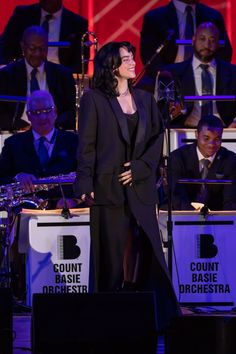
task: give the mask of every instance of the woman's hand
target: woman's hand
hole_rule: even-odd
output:
[[[86,203],[86,205],[90,207],[91,206],[94,204],[94,192],[89,193],[91,194],[82,194],[80,199],[84,202]]]
[[[120,174],[119,173],[118,179],[119,177],[119,182],[120,182],[124,185],[130,184],[128,185],[131,186],[132,184],[132,173],[130,168],[129,168],[131,164],[131,162],[128,162],[124,164],[124,168],[125,166],[127,170],[124,172]],[[128,168],[130,169],[127,169]]]

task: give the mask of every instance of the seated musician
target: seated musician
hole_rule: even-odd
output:
[[[52,95],[54,100],[54,104],[57,108],[57,118],[55,122],[55,126],[60,129],[75,130],[76,100],[75,83],[70,69],[67,68],[62,65],[51,62],[47,60],[48,42],[48,35],[42,27],[38,26],[32,26],[25,29],[22,37],[21,46],[24,58],[9,64],[0,70],[0,94],[7,97],[11,100],[17,96],[18,101],[22,97],[28,97],[33,91],[41,89],[49,91]],[[26,111],[25,103],[21,102],[8,102],[0,101],[0,129],[12,131],[17,130],[27,130],[30,126],[30,122],[27,116]]]
[[[40,178],[64,174],[68,174],[76,170],[76,153],[78,141],[78,135],[72,132],[56,129],[54,124],[57,117],[57,113],[52,96],[48,91],[38,90],[32,93],[27,102],[27,115],[32,127],[30,130],[16,134],[6,139],[0,157],[0,184],[6,184],[15,182],[19,182],[26,194],[34,192],[37,187],[33,184],[35,180],[39,182]],[[57,192],[53,189],[46,192],[41,192],[40,196],[49,200],[49,208],[61,207],[62,205],[60,188],[57,188]],[[73,199],[72,186],[64,186],[65,194],[67,191],[66,197],[72,199],[67,199],[68,207],[73,207],[75,203]]]
[[[160,82],[167,80],[163,73],[170,72],[175,83],[177,95],[181,97],[187,96],[204,95],[236,95],[236,66],[227,62],[223,61],[217,57],[219,46],[219,31],[213,23],[208,22],[199,25],[193,38],[193,56],[183,62],[167,65],[157,77],[156,88],[156,95],[158,98],[158,91],[160,86]],[[171,126],[178,128],[196,128],[201,117],[205,115],[213,114],[219,117],[223,123],[224,127],[236,128],[236,101],[210,101],[186,101],[183,107],[176,107],[176,111],[172,112],[172,117]],[[158,103],[162,104],[162,100]]]
[[[172,182],[172,205],[174,210],[194,210],[194,206],[193,202],[199,202],[201,206],[205,205],[211,210],[236,210],[236,154],[229,150],[221,146],[223,129],[223,125],[220,119],[212,115],[203,117],[199,122],[196,133],[196,142],[182,146],[171,153],[170,158],[170,174]],[[220,184],[198,184],[192,183],[194,179],[203,179],[207,182],[212,180]],[[179,179],[188,179],[188,183],[179,183]],[[221,183],[227,180],[233,181],[231,184],[227,184]]]

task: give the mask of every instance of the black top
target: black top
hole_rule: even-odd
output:
[[[131,114],[125,113],[124,113],[126,118],[127,118],[128,129],[130,138],[131,146],[131,157],[134,147],[136,136],[138,121],[138,113],[137,111]]]

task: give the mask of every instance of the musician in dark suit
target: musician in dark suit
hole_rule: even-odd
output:
[[[52,96],[46,91],[34,91],[27,101],[27,114],[33,128],[23,133],[18,133],[6,139],[0,157],[0,183],[4,184],[8,183],[19,182],[24,190],[29,193],[34,191],[34,186],[33,181],[43,177],[64,174],[68,174],[76,170],[76,152],[78,141],[78,136],[74,133],[56,129],[54,125],[56,118],[56,108]],[[57,193],[52,190],[47,193],[43,193],[43,197],[61,199],[61,194],[57,189]],[[68,197],[73,197],[72,189],[68,190]],[[41,137],[44,137],[41,145]],[[51,205],[55,205],[52,200]]]
[[[95,262],[95,288],[99,291],[110,291],[138,289],[156,290],[157,306],[157,318],[159,329],[165,327],[171,317],[178,314],[178,308],[163,254],[158,228],[155,208],[157,200],[156,181],[156,171],[161,151],[162,134],[161,119],[153,96],[146,92],[132,89],[130,81],[135,77],[134,47],[128,42],[110,42],[100,49],[95,57],[94,88],[83,95],[81,102],[79,116],[80,135],[78,153],[78,177],[75,184],[75,195],[83,200],[92,199],[94,203],[90,210],[93,254]]]
[[[48,23],[49,41],[67,41],[71,42],[71,46],[67,48],[49,48],[48,60],[57,63],[59,63],[71,68],[75,72],[81,72],[81,46],[80,44],[82,35],[88,30],[88,23],[87,19],[64,8],[62,4],[62,0],[40,0],[38,4],[16,6],[14,12],[4,30],[0,39],[0,64],[6,64],[13,60],[22,57],[22,53],[20,43],[24,30],[33,25],[42,25],[45,21],[46,16],[51,16]]]
[[[152,89],[154,89],[154,81],[158,70],[164,66],[176,62],[180,62],[184,60],[184,46],[175,46],[175,39],[192,39],[185,37],[186,14],[185,7],[190,6],[192,10],[194,32],[197,27],[202,23],[210,21],[216,25],[219,30],[220,35],[220,39],[225,40],[225,47],[221,48],[218,53],[219,58],[224,60],[231,61],[232,55],[232,49],[226,30],[223,18],[219,11],[199,2],[199,0],[172,0],[166,5],[152,10],[146,13],[144,17],[141,33],[140,51],[143,64],[147,63],[161,43],[163,43],[168,35],[168,31],[174,31],[173,40],[169,41],[161,52],[147,69],[145,79]]]
[[[178,210],[195,210],[191,203],[198,202],[205,205],[211,210],[235,210],[236,206],[236,154],[221,146],[221,142],[223,129],[223,124],[216,116],[205,116],[199,122],[196,133],[196,143],[185,145],[172,152],[170,156],[171,166],[170,172],[172,183],[172,195],[173,209]],[[201,179],[204,167],[203,159],[207,159],[209,162],[204,178],[208,180],[216,180],[220,182],[224,180],[231,180],[233,184],[208,184],[204,186],[201,184],[188,184],[178,183],[179,179]]]
[[[75,129],[75,117],[76,113],[75,94],[75,83],[72,75],[69,69],[61,65],[46,61],[48,45],[47,35],[42,27],[38,26],[33,26],[26,29],[23,35],[21,44],[24,55],[24,59],[15,62],[8,65],[0,70],[0,94],[14,96],[27,96],[36,89],[42,89],[47,90],[52,94],[57,110],[57,114],[56,127],[66,129]],[[26,114],[25,103],[5,102],[0,101],[0,130],[11,130],[24,128],[29,126],[29,121]],[[32,76],[35,71],[35,75]]]
[[[193,39],[193,45],[194,53],[193,57],[183,62],[166,66],[163,70],[171,72],[172,75],[181,96],[189,96],[209,94],[210,95],[236,95],[236,66],[227,62],[221,60],[217,58],[219,32],[217,28],[214,24],[208,22],[200,25],[197,29]],[[204,103],[196,102],[185,102],[185,111],[172,121],[172,126],[177,127],[196,127],[201,117],[203,111],[207,107]],[[213,114],[219,116],[225,127],[235,128],[236,124],[234,120],[236,117],[236,101],[215,101],[209,102],[207,114]],[[211,84],[206,94],[205,90],[205,85],[203,74],[203,68],[207,68],[207,72]]]

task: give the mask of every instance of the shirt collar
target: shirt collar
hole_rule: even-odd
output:
[[[26,59],[25,58],[25,62],[27,73],[30,76],[31,73],[34,68],[28,63]],[[37,66],[38,73],[39,71],[40,77],[44,72],[44,68],[45,62],[43,62],[38,68]]]
[[[52,14],[49,15],[52,15],[54,19],[59,19],[61,17],[63,8],[62,6],[61,9],[56,12]],[[41,18],[43,18],[47,15],[48,15],[50,14],[43,9],[41,9]]]
[[[182,12],[180,13],[185,13],[185,10],[186,6],[191,6],[194,12],[195,12],[196,5],[194,4],[186,4],[181,1],[177,0],[173,0],[174,5],[178,11]]]
[[[53,128],[46,136],[45,134],[45,139],[46,137],[47,142],[50,142],[54,134],[55,130],[55,128]],[[40,135],[35,131],[32,129],[33,137],[34,135],[34,140],[37,141],[40,139],[41,135]]]
[[[216,155],[216,153],[213,155],[207,158],[203,156],[198,147],[195,149],[197,150],[197,154],[199,162],[203,159],[207,159],[211,162],[209,163],[212,163]]]
[[[216,69],[216,60],[214,59],[210,62],[206,63],[202,63],[194,54],[193,56],[192,65],[194,70],[200,68],[198,67],[202,64],[208,64],[211,68]]]

